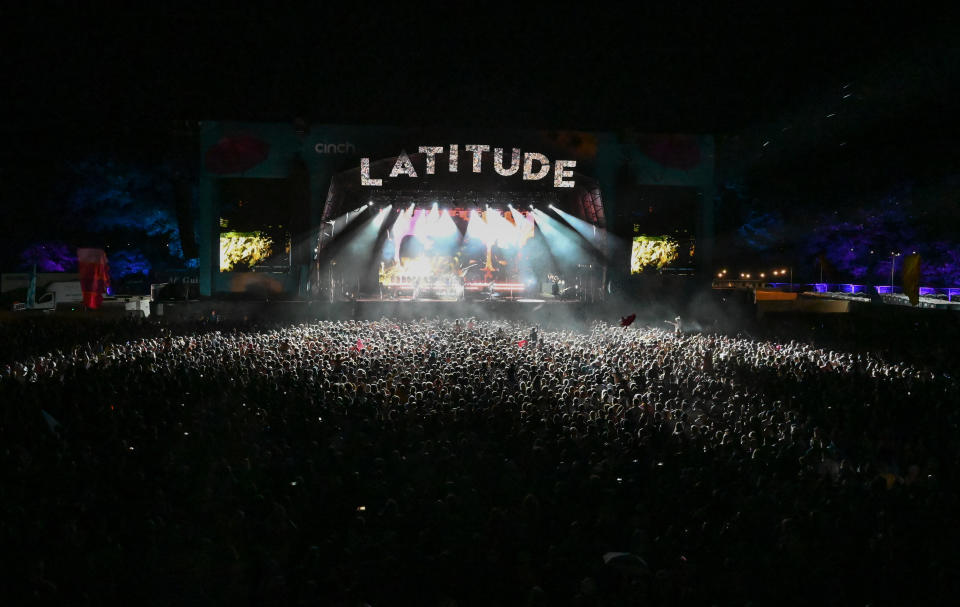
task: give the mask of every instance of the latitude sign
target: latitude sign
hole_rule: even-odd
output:
[[[521,152],[520,148],[512,148],[509,166],[504,165],[504,148],[493,148],[493,169],[499,175],[509,177],[520,171],[522,165],[523,181],[534,181],[543,179],[553,171],[553,188],[571,188],[575,186],[572,169],[576,166],[576,160],[557,160],[552,162],[546,155],[536,152]],[[387,177],[371,177],[370,157],[361,158],[361,186],[378,187],[383,186],[383,180],[403,177],[417,178],[418,174],[407,153],[403,151],[397,158],[392,169]],[[418,152],[425,155],[425,175],[435,175],[437,168],[436,155],[445,153],[444,146],[419,146]],[[464,145],[464,152],[472,155],[472,173],[479,173],[483,172],[482,154],[491,150],[490,145]],[[458,172],[460,145],[451,143],[447,152],[448,157],[447,168],[450,173]]]

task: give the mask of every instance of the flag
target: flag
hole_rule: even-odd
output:
[[[524,339],[519,341],[518,340],[517,344],[519,348],[522,348],[527,345],[528,341],[529,340]]]
[[[621,327],[627,327],[631,325],[634,321],[636,317],[636,314],[631,314],[631,315],[621,318],[620,323]]]
[[[911,254],[905,258],[902,270],[902,276],[903,292],[907,295],[912,306],[917,306],[919,302],[920,261],[919,254]]]
[[[61,426],[61,424],[47,412],[45,410],[41,410],[43,416],[49,428],[52,433],[57,434],[57,428]]]
[[[26,308],[31,309],[35,307],[37,276],[37,267],[34,263],[31,270],[26,299]]]
[[[88,308],[95,309],[99,308],[110,280],[106,254],[102,249],[84,248],[78,248],[78,267],[84,304]]]

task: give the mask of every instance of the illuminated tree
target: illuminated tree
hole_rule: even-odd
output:
[[[38,270],[44,272],[67,272],[76,270],[77,260],[75,248],[58,241],[33,243],[21,252],[22,267],[27,268],[36,265]]]

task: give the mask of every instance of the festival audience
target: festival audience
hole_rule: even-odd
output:
[[[398,322],[385,319],[291,325],[204,325],[166,328],[148,322],[118,323],[92,335],[65,322],[32,339],[6,327],[0,369],[0,453],[6,478],[0,485],[0,535],[6,560],[0,592],[15,604],[26,602],[160,604],[459,605],[789,604],[815,597],[828,604],[931,603],[956,593],[958,388],[946,373],[865,353],[822,349],[803,343],[599,323],[576,330],[476,320]],[[28,344],[36,354],[15,358],[18,344]]]

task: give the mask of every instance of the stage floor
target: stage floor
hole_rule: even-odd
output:
[[[583,318],[604,313],[605,303],[574,300],[543,299],[469,300],[464,301],[446,300],[408,299],[366,299],[331,301],[312,300],[288,301],[247,301],[205,300],[189,302],[164,302],[155,304],[154,314],[171,320],[189,318],[315,320],[375,320],[383,317],[403,319],[436,318],[497,318],[538,322],[550,318]]]
[[[396,298],[359,298],[356,300],[343,300],[344,302],[353,301],[365,303],[440,303],[463,304],[488,304],[511,303],[541,304],[545,303],[556,304],[571,304],[582,303],[580,300],[548,298],[510,298],[472,299],[463,300],[420,298],[415,299],[406,297],[400,297]]]

